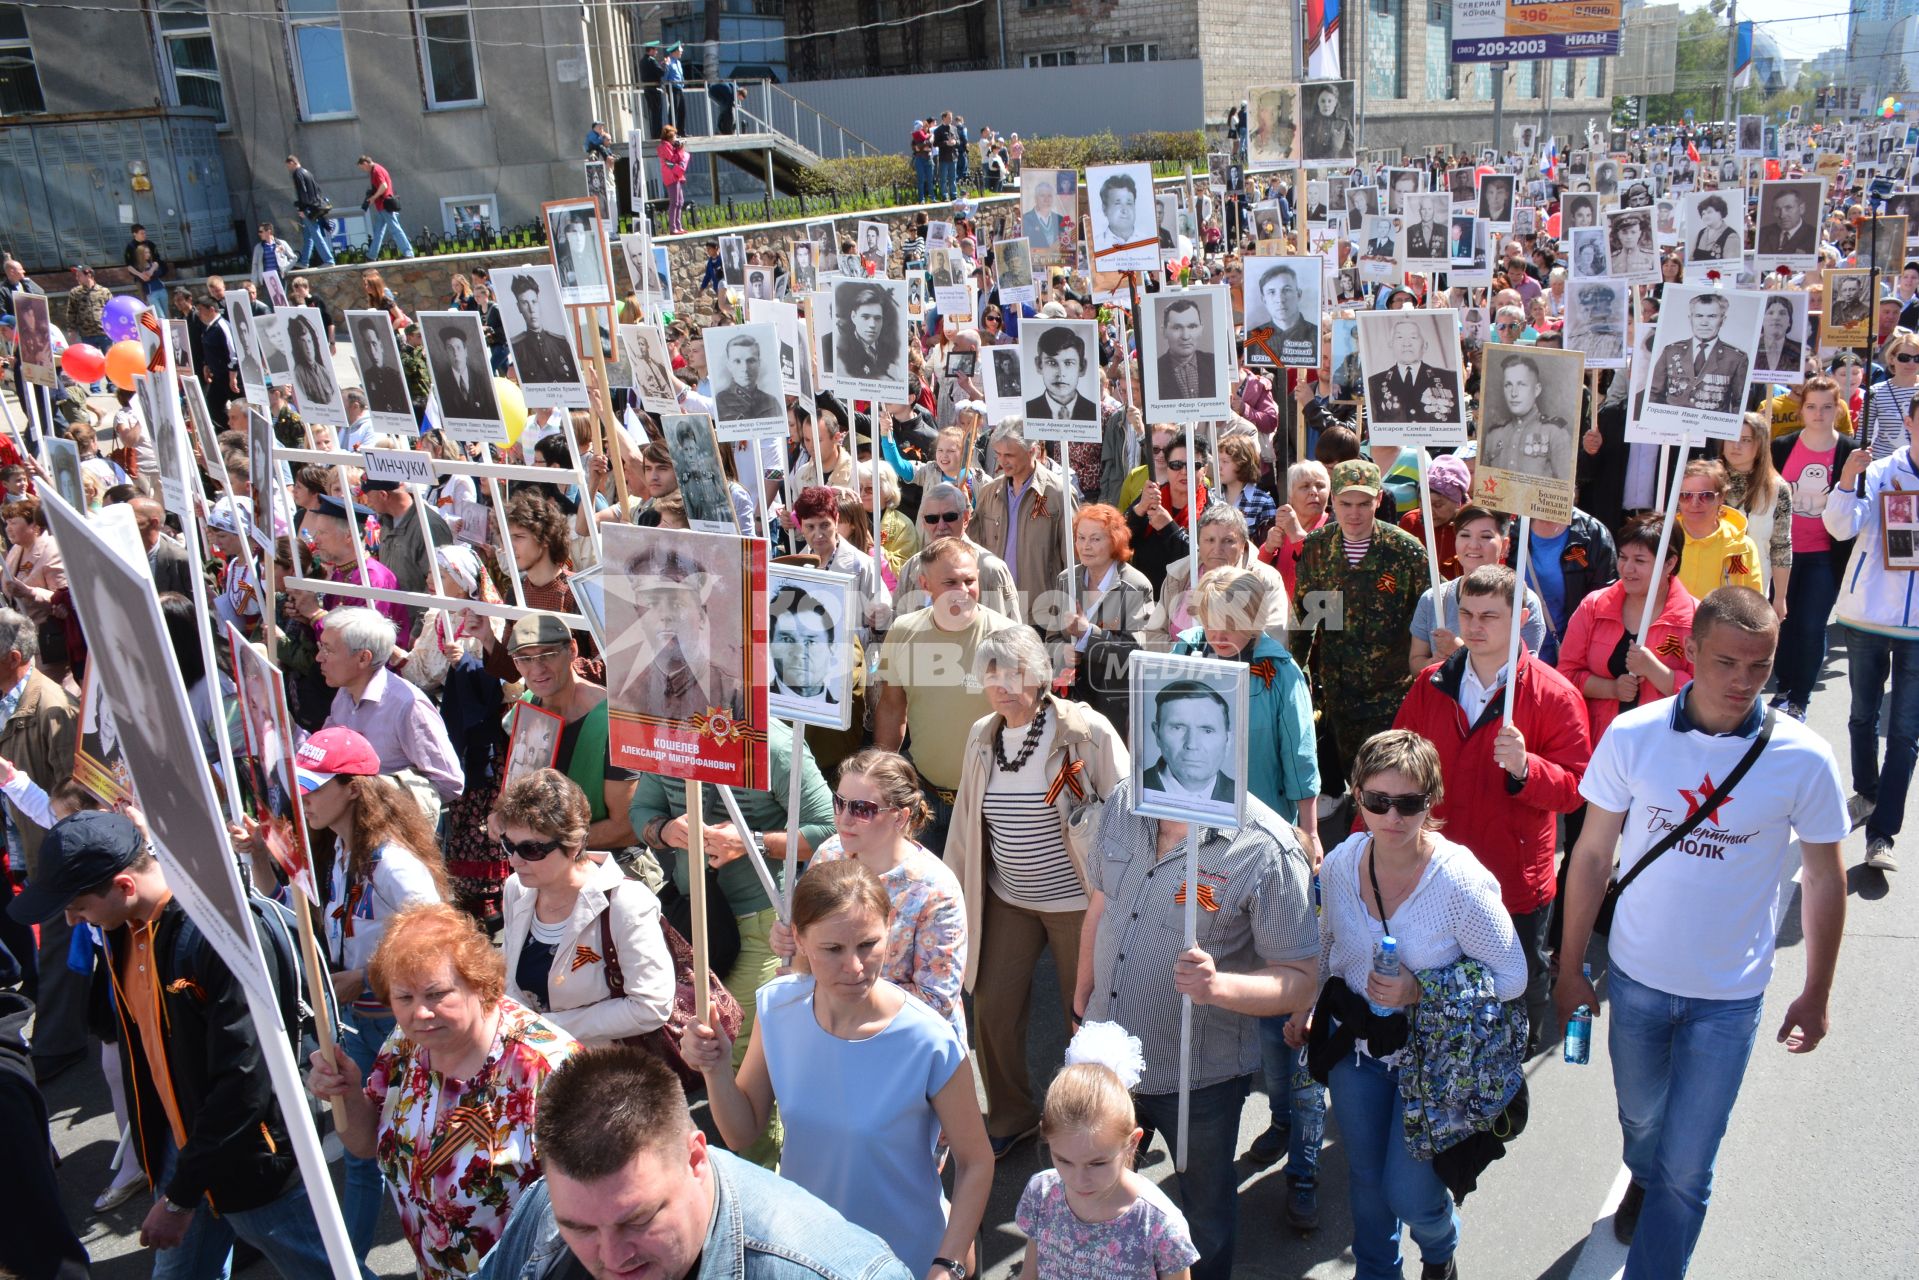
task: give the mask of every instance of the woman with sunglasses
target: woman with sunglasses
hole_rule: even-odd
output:
[[[966,1033],[961,990],[968,954],[966,913],[959,877],[942,861],[913,838],[932,818],[915,768],[903,755],[870,747],[843,760],[833,800],[835,833],[812,854],[807,870],[841,860],[854,860],[877,875],[892,904],[884,961],[884,975],[947,1020],[964,1041]],[[770,945],[782,962],[806,973],[806,953],[796,947],[793,928],[776,923],[771,928]]]
[[[363,1078],[396,1027],[395,1013],[367,979],[375,953],[396,916],[410,907],[447,901],[449,894],[435,833],[409,792],[393,780],[379,776],[379,757],[365,737],[345,727],[328,727],[310,736],[298,751],[296,774],[308,829],[332,831],[336,844],[322,926],[328,964],[341,1011],[340,1044]],[[382,1174],[377,1160],[348,1151],[342,1212],[356,1257],[363,1262],[374,1242],[382,1199]],[[265,829],[248,819],[232,830],[238,845],[255,854],[254,866],[264,865]]]
[[[1377,1008],[1408,1012],[1423,998],[1420,974],[1470,958],[1490,970],[1499,1000],[1514,1001],[1526,994],[1526,962],[1495,878],[1470,850],[1439,835],[1430,815],[1444,795],[1439,754],[1428,740],[1408,730],[1391,730],[1368,738],[1355,755],[1350,781],[1365,827],[1328,853],[1322,866],[1322,976],[1338,978]],[[1401,1231],[1409,1232],[1421,1250],[1423,1280],[1453,1280],[1460,1225],[1450,1193],[1429,1160],[1414,1159],[1407,1146],[1399,1086],[1401,1069],[1414,1069],[1401,1052],[1376,1057],[1363,1037],[1352,1052],[1332,1065],[1328,1079],[1334,1113],[1347,1149],[1357,1279],[1368,1280],[1401,1276]],[[1391,979],[1373,971],[1375,950],[1387,934],[1396,940],[1400,971]],[[1313,1018],[1294,1014],[1285,1032],[1289,1045],[1304,1045]]]
[[[1728,482],[1725,464],[1709,459],[1696,459],[1686,464],[1678,496],[1678,526],[1686,534],[1678,577],[1695,600],[1702,600],[1721,585],[1741,585],[1765,593],[1759,552],[1747,533],[1744,514],[1723,504]]]
[[[513,871],[503,890],[503,935],[508,997],[541,1014],[590,1048],[645,1034],[667,1024],[675,1004],[675,972],[662,930],[659,901],[645,884],[628,879],[614,860],[596,861],[585,848],[592,813],[583,790],[566,775],[547,767],[508,784],[495,811],[502,830],[499,843]],[[615,995],[615,972],[622,990]]]

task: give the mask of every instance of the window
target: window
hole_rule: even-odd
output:
[[[1405,95],[1402,49],[1405,10],[1393,0],[1366,0],[1364,65],[1367,99],[1402,99]]]
[[[1077,65],[1077,52],[1072,50],[1053,50],[1025,55],[1025,67],[1030,68],[1041,68]]]
[[[474,40],[472,17],[466,0],[416,0],[418,33],[424,55],[428,104],[432,108],[478,105],[481,101],[477,47]]]
[[[498,206],[496,197],[490,194],[442,198],[440,202],[443,229],[447,234],[455,236],[477,235],[483,224],[498,231]]]
[[[1159,46],[1155,43],[1133,43],[1121,45],[1110,45],[1105,47],[1105,62],[1110,63],[1143,62],[1155,62],[1159,60]]]
[[[1575,59],[1558,59],[1551,62],[1553,92],[1556,97],[1569,98],[1574,97],[1574,79],[1573,75]]]
[[[337,0],[286,0],[295,84],[299,90],[301,118],[309,120],[351,116],[354,108]]]
[[[1527,61],[1515,64],[1513,70],[1513,97],[1517,99],[1528,99],[1537,97],[1539,92],[1539,62]]]
[[[1607,58],[1595,57],[1588,60],[1588,69],[1586,79],[1586,97],[1604,97],[1606,93],[1606,68]]]
[[[44,112],[46,107],[29,38],[23,9],[17,5],[0,5],[0,115]]]
[[[202,0],[162,0],[157,16],[164,56],[174,89],[174,100],[178,105],[209,108],[217,114],[220,125],[225,126],[228,122],[217,58],[206,5]]]
[[[1452,0],[1428,0],[1425,50],[1426,94],[1429,99],[1450,99],[1460,96],[1458,81],[1464,77],[1457,74],[1451,56]]]

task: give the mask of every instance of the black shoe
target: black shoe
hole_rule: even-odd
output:
[[[1613,1230],[1616,1238],[1621,1244],[1631,1245],[1644,1206],[1645,1189],[1635,1181],[1630,1183],[1615,1211],[1613,1219]]]
[[[1272,1165],[1285,1154],[1290,1142],[1290,1130],[1276,1126],[1271,1126],[1256,1137],[1248,1147],[1245,1158],[1250,1163],[1263,1167]]]
[[[1421,1280],[1457,1280],[1458,1274],[1456,1259],[1449,1259],[1443,1263],[1422,1263]]]
[[[86,1055],[84,1050],[76,1050],[65,1054],[40,1056],[33,1056],[33,1066],[36,1083],[42,1085],[49,1083],[83,1060]]]
[[[1309,1183],[1289,1182],[1285,1208],[1287,1220],[1290,1226],[1299,1232],[1308,1233],[1316,1230],[1319,1224],[1319,1211],[1315,1184]]]

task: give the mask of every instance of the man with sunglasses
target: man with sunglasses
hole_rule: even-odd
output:
[[[929,547],[942,537],[959,537],[976,551],[980,604],[1017,622],[1023,621],[1021,599],[1006,563],[967,536],[972,512],[965,488],[944,481],[931,487],[921,501],[918,524],[922,545]],[[914,555],[902,565],[892,599],[895,618],[928,606],[932,598],[920,585],[923,552]]]
[[[1580,809],[1579,785],[1591,753],[1581,692],[1522,644],[1515,669],[1506,665],[1513,628],[1525,620],[1512,615],[1516,576],[1509,567],[1494,564],[1473,569],[1459,584],[1458,612],[1461,647],[1449,657],[1424,669],[1413,683],[1392,727],[1416,731],[1436,746],[1446,786],[1435,816],[1444,821],[1446,836],[1468,847],[1496,878],[1528,963],[1529,1057],[1546,1042],[1552,976],[1546,954],[1547,927],[1556,890],[1554,867],[1558,815]],[[1504,690],[1510,681],[1514,690],[1513,718],[1503,721]]]
[[[536,612],[516,621],[507,636],[505,648],[525,688],[520,701],[561,716],[564,721],[553,766],[578,784],[588,799],[591,812],[585,847],[624,853],[638,843],[629,814],[639,774],[609,760],[608,691],[579,678],[575,665],[579,652],[576,637],[556,615]],[[499,835],[497,819],[489,820],[494,835]]]

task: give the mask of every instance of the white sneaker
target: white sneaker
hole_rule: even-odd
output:
[[[1847,811],[1852,827],[1857,828],[1867,820],[1876,809],[1876,801],[1867,798],[1855,792],[1847,801]]]
[[[1891,840],[1883,836],[1872,836],[1868,842],[1865,865],[1869,868],[1885,872],[1896,871],[1898,866],[1897,859],[1894,853]]]

